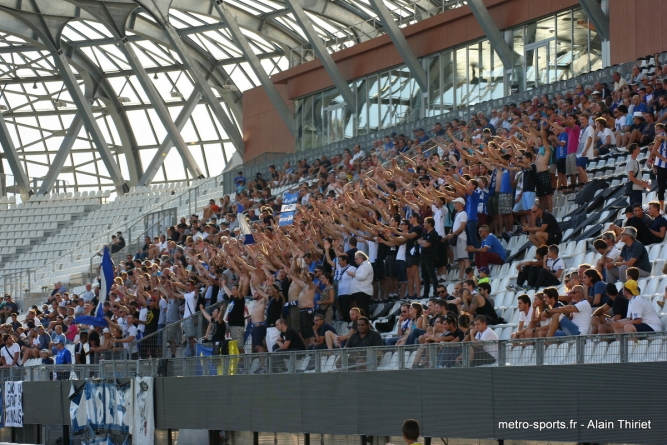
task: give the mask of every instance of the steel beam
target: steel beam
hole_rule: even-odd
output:
[[[609,18],[604,12],[599,4],[596,0],[579,0],[579,3],[586,14],[595,27],[597,32],[599,33],[603,40],[610,40],[610,31]]]
[[[185,166],[193,177],[198,179],[204,177],[200,169],[171,117],[166,105],[139,60],[127,38],[126,31],[126,24],[129,17],[138,6],[131,2],[95,2],[76,0],[66,0],[81,7],[97,18],[114,36],[118,41],[118,46],[124,54],[131,68],[158,116],[167,131],[167,135],[171,138],[181,157]]]
[[[78,136],[83,126],[83,122],[81,114],[77,114],[70,125],[60,147],[52,161],[39,189],[38,194],[46,194],[50,192],[61,171],[68,156],[70,155],[72,147]]]
[[[248,40],[241,30],[235,18],[226,6],[219,0],[212,0],[213,5],[220,17],[226,24],[232,38],[234,42],[241,51],[269,97],[275,108],[292,135],[295,135],[295,123],[293,115],[262,65],[259,59],[253,50]]]
[[[6,124],[4,117],[0,113],[0,143],[2,146],[3,152],[8,162],[15,179],[16,185],[23,201],[27,201],[32,192],[30,186],[28,178],[23,168],[17,151]]]
[[[344,78],[320,37],[317,34],[311,20],[300,5],[298,0],[285,0],[286,4],[307,37],[311,46],[336,87],[337,91],[342,97],[349,111],[355,111],[355,95],[349,87],[347,80]]]
[[[512,68],[514,63],[514,54],[490,15],[482,0],[468,0],[467,3],[480,26],[504,65],[505,70]]]
[[[419,86],[423,94],[428,93],[428,88],[427,75],[424,69],[409,45],[405,37],[396,23],[391,13],[382,0],[369,0],[371,7],[380,20],[387,34],[388,34],[409,70]]]
[[[89,132],[99,151],[100,155],[119,194],[129,191],[129,187],[123,178],[120,169],[116,163],[92,112],[90,104],[79,87],[62,47],[60,38],[62,31],[71,17],[48,16],[43,14],[16,10],[0,7],[5,11],[26,25],[39,37],[53,57],[54,63],[62,76],[62,80],[78,109]]]
[[[173,141],[167,136],[162,142],[150,163],[146,168],[144,173],[137,184],[139,186],[144,186],[152,182],[159,169],[163,164],[166,157],[173,145]],[[199,104],[201,95],[199,91],[195,90],[188,99],[175,120],[175,126],[179,132],[182,130],[196,107]]]

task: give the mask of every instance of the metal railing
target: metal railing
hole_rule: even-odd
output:
[[[137,375],[160,377],[179,377],[252,374],[281,374],[319,372],[360,372],[423,369],[443,369],[459,367],[498,366],[543,366],[659,362],[667,362],[667,332],[655,332],[507,340],[484,342],[445,343],[424,345],[312,350],[218,356],[205,356],[169,359],[129,360],[102,361],[95,365],[40,365],[32,367],[0,369],[0,381],[15,380],[37,380],[97,378],[122,378]],[[482,350],[495,351],[496,359],[481,354]]]
[[[359,22],[336,31],[335,36],[323,42],[331,54],[362,42],[370,40],[385,34],[386,30],[378,18],[371,18]],[[428,10],[424,10],[417,1],[402,2],[401,11],[411,10],[411,14],[399,17],[394,22],[401,28],[408,26],[451,9],[459,8],[465,4],[465,0],[443,0],[442,4]],[[291,68],[315,59],[315,54],[310,44],[305,43],[289,49],[289,60]]]

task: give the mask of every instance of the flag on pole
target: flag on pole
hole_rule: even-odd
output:
[[[114,278],[114,269],[108,246],[105,246],[103,250],[100,272],[100,287],[99,300],[96,310],[89,316],[80,316],[75,318],[74,322],[78,324],[90,324],[90,325],[106,327],[108,324],[104,317],[103,303],[107,300],[110,293]]]

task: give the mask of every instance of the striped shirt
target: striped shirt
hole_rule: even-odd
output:
[[[658,150],[658,153],[665,158],[667,158],[667,141],[662,141]],[[656,157],[654,165],[657,167],[662,168],[667,168],[667,163],[658,157]]]

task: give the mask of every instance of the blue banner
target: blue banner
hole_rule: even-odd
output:
[[[279,221],[279,226],[284,226],[293,224],[294,218],[296,211],[298,200],[298,193],[286,193],[283,198],[283,204],[281,210]]]

